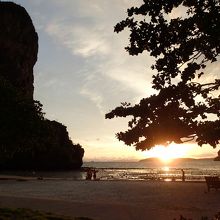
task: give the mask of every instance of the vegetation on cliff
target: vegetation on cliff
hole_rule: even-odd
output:
[[[80,145],[73,145],[71,140],[70,140],[65,126],[58,122],[45,119],[42,110],[42,106],[40,102],[24,98],[20,92],[6,80],[2,79],[0,81],[0,104],[1,108],[0,119],[0,169],[35,169],[33,170],[42,169],[40,170],[49,169],[72,169],[81,167],[82,163],[82,159],[84,151]]]

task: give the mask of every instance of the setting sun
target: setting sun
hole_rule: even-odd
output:
[[[190,150],[190,146],[188,145],[184,145],[170,144],[170,145],[166,147],[162,146],[156,146],[152,149],[149,151],[143,152],[144,154],[144,156],[150,157],[154,157],[159,159],[163,162],[165,163],[169,163],[174,159],[178,158],[187,157],[188,155],[188,151]]]
[[[161,155],[158,157],[162,162],[167,163],[171,162],[174,158],[175,158],[177,157],[168,153],[170,152],[166,152],[166,153]]]

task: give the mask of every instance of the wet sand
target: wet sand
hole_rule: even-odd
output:
[[[144,220],[148,219],[153,220],[172,220],[182,215],[188,218],[199,219],[203,216],[211,217],[220,210],[220,191],[215,191],[207,192],[207,188],[204,182],[197,183],[185,182],[171,182],[137,181],[78,181],[59,179],[35,180],[37,179],[23,179],[18,182],[16,179],[0,180],[0,207],[12,207],[29,208],[77,217],[90,217],[99,220]]]

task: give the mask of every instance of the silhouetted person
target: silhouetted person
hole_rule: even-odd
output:
[[[185,173],[183,169],[181,169],[182,175],[182,180],[184,183],[185,179]]]
[[[93,172],[93,180],[96,180],[96,173],[99,171],[94,169]]]
[[[91,180],[92,178],[92,170],[91,169],[87,169],[87,173],[86,180]]]

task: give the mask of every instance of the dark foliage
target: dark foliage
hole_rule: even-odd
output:
[[[191,140],[195,140],[199,145],[208,144],[215,148],[219,143],[220,137],[220,98],[219,93],[220,79],[214,78],[208,70],[207,66],[217,61],[220,53],[220,2],[215,0],[206,0],[202,1],[190,0],[145,0],[143,4],[139,7],[133,7],[127,10],[128,17],[115,26],[115,32],[120,32],[127,28],[130,30],[130,43],[126,48],[130,55],[137,55],[145,51],[149,52],[151,56],[155,57],[155,62],[152,69],[158,72],[153,77],[153,88],[158,91],[157,94],[141,100],[139,104],[132,106],[128,103],[124,103],[107,114],[106,118],[122,117],[133,116],[129,123],[129,130],[117,133],[117,138],[129,145],[134,145],[137,150],[145,150],[157,145],[169,145],[171,142],[180,143]],[[186,11],[185,16],[170,19],[169,14],[176,8],[182,8],[182,11]]]
[[[42,106],[40,102],[24,98],[18,90],[5,80],[1,78],[0,83],[0,104],[1,108],[0,113],[0,169],[26,169],[41,170],[64,169],[80,168],[82,164],[82,159],[84,151],[80,145],[73,145],[72,141],[70,140],[65,126],[55,121],[50,121],[44,118],[44,114],[42,112]]]

